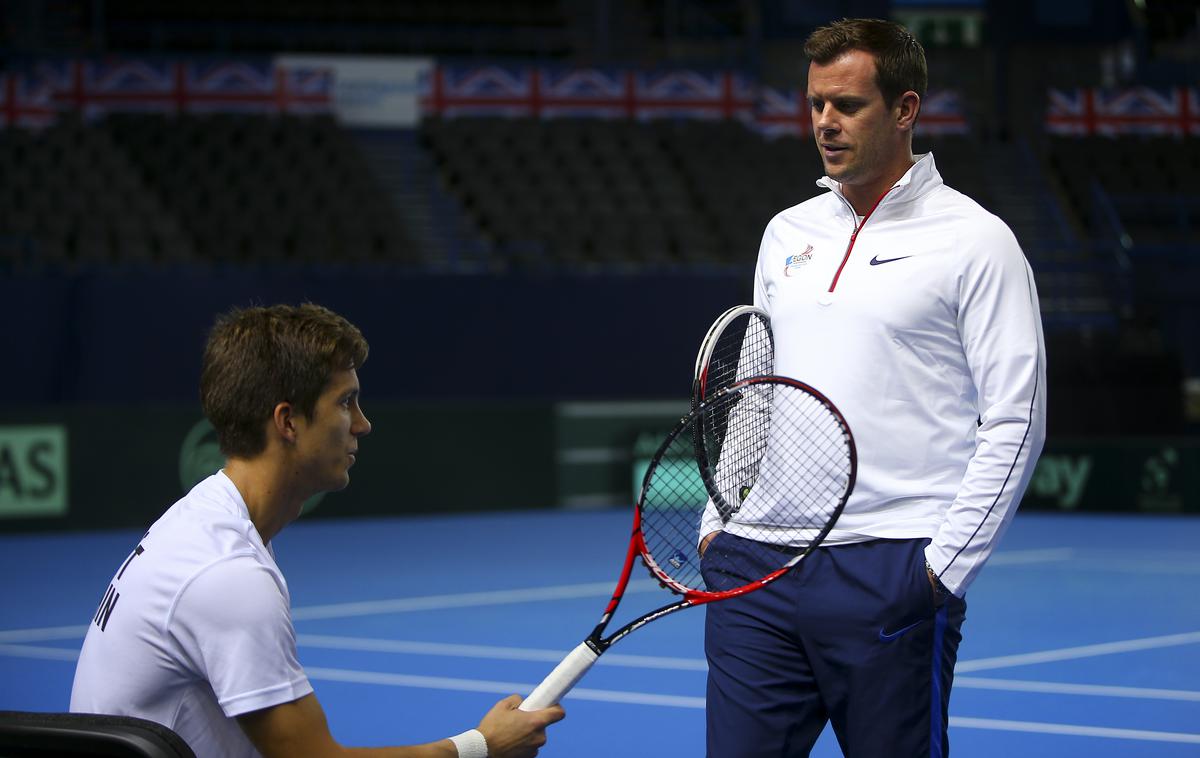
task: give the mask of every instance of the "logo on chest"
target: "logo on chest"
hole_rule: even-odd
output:
[[[874,256],[869,262],[872,267],[906,259],[912,257],[912,255],[903,255],[905,256],[900,256],[888,258],[879,258],[878,256]]]
[[[798,274],[799,270],[810,262],[813,256],[813,246],[808,244],[802,253],[790,255],[785,258],[785,264],[784,273],[785,277],[790,277]]]

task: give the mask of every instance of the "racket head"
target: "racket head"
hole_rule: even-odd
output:
[[[729,309],[716,319],[706,335],[697,357],[691,404],[693,409],[708,398],[748,377],[773,375],[774,348],[768,315],[762,309],[748,305],[740,305]],[[703,472],[710,468],[709,461],[713,458],[709,446],[720,441],[728,425],[726,415],[718,412],[720,407],[713,405],[713,412],[700,419],[694,426],[693,433],[696,460]],[[720,488],[711,488],[709,494],[723,514],[733,513],[736,501],[727,501]],[[712,477],[705,477],[704,481],[711,481]]]
[[[636,506],[635,542],[643,562],[658,581],[695,605],[747,592],[775,580],[820,545],[835,524],[853,490],[858,465],[853,435],[844,417],[827,397],[807,384],[786,377],[760,376],[736,382],[701,401],[664,439],[646,471]],[[737,504],[730,514],[721,514],[724,527],[760,553],[756,566],[767,567],[761,575],[736,588],[710,592],[704,583],[698,547],[706,508],[717,508],[711,492]],[[701,466],[692,444],[696,435],[713,426],[713,417],[727,418],[721,441],[710,440],[704,455],[708,465]]]
[[[693,408],[707,397],[743,379],[756,376],[768,376],[774,373],[774,348],[769,318],[765,311],[755,306],[741,305],[729,309],[716,319],[707,332],[698,352],[695,366],[692,399]]]

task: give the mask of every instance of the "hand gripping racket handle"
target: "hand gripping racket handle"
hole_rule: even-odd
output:
[[[556,704],[587,672],[598,658],[599,654],[586,644],[582,643],[564,658],[562,662],[549,674],[519,706],[520,710],[531,711],[542,709]]]

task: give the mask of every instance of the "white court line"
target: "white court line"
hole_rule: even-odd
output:
[[[324,619],[454,608],[465,608],[593,597],[611,597],[616,581],[552,586],[507,590],[495,590],[416,597],[310,606],[292,609],[293,619]],[[625,594],[645,592],[656,589],[658,584],[652,580],[630,581]]]
[[[570,651],[564,650],[522,648],[380,639],[370,639],[325,635],[299,634],[297,638],[299,646],[330,649],[502,660],[517,660],[554,663],[560,662]],[[637,668],[697,671],[708,671],[705,659],[656,656],[631,655],[616,653],[607,653],[597,660],[597,665],[603,664]]]
[[[987,658],[958,662],[955,668],[956,673],[990,670],[1037,663],[1052,662],[1183,645],[1200,642],[1200,632],[1185,633],[1066,648],[1030,653]]]
[[[9,642],[24,642],[43,641],[63,639],[81,639],[85,636],[88,626],[84,625],[48,627],[39,628],[6,630],[0,631],[0,643]]]
[[[1083,736],[1144,741],[1200,744],[1200,734],[1154,731],[1075,725],[960,717],[950,717],[950,727],[982,729],[987,730],[1025,732],[1074,736]]]
[[[1174,555],[1153,554],[1133,555],[1126,553],[1118,557],[1110,554],[1078,557],[1072,561],[1072,568],[1089,572],[1101,572],[1146,575],[1181,575],[1188,576],[1200,574],[1200,561],[1196,560],[1196,554],[1174,551]]]
[[[1054,562],[1071,560],[1075,554],[1075,549],[1067,547],[1062,548],[1034,549],[1017,551],[997,552],[988,559],[988,566],[1013,565],[1025,565],[1037,563]]]
[[[1200,702],[1200,691],[1082,684],[982,678],[978,677],[962,677],[956,676],[953,683],[954,688],[961,688],[1028,692],[1142,699],[1155,699]]]
[[[13,657],[73,661],[77,660],[80,651],[75,649],[41,646],[10,644],[0,644],[0,656],[5,655]]]
[[[409,675],[326,668],[306,668],[309,678],[322,680],[458,691],[483,692],[506,695],[531,691],[535,684]],[[705,697],[680,696],[575,687],[566,697],[571,699],[703,709],[705,705]]]

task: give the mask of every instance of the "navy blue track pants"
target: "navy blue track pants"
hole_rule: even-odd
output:
[[[707,699],[708,758],[800,758],[807,755],[829,721],[847,758],[941,758],[948,755],[947,726],[949,696],[966,601],[951,597],[938,609],[927,577],[924,551],[929,539],[871,541],[817,549],[788,574],[763,589],[707,606],[705,646],[709,664]],[[762,576],[772,568],[756,559],[748,541],[722,532],[709,546],[701,565],[710,589],[730,589]]]

